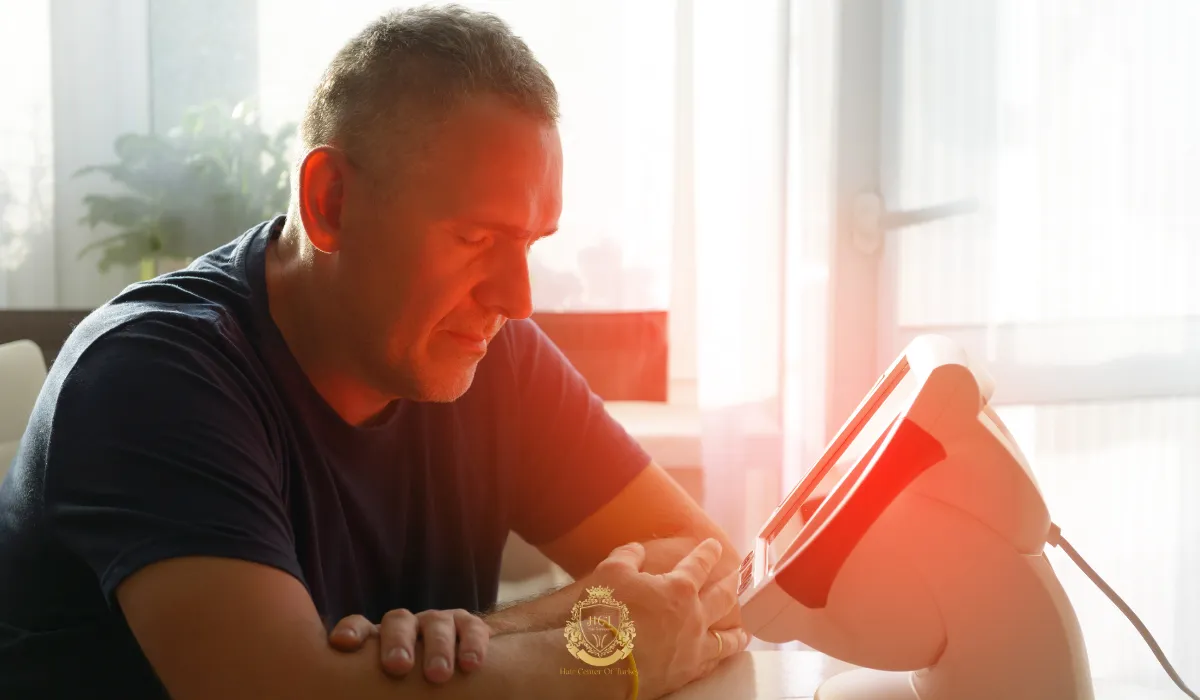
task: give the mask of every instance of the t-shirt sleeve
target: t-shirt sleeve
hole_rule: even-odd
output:
[[[198,330],[174,322],[142,320],[95,340],[65,376],[55,403],[47,454],[44,490],[45,516],[56,537],[93,569],[110,605],[121,582],[144,566],[165,559],[184,556],[211,556],[243,559],[279,568],[303,581],[282,496],[280,468],[239,356]]]
[[[602,401],[542,330],[530,320],[509,322],[518,396],[518,460],[510,494],[515,531],[533,545],[549,542],[564,534],[609,502],[649,464],[650,456],[607,412]]]

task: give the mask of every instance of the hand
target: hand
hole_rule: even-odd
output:
[[[671,570],[700,544],[702,540],[694,537],[676,536],[678,537],[660,538],[643,543],[644,547],[651,548],[653,553],[649,552],[641,571],[652,574],[664,574]],[[709,575],[709,582],[740,572],[741,560],[735,550],[727,549],[722,545],[724,551]],[[740,606],[734,606],[726,616],[712,625],[715,630],[740,628],[742,624],[740,613]]]
[[[464,610],[430,610],[415,614],[405,609],[397,609],[386,613],[380,625],[375,625],[361,615],[351,615],[341,620],[330,633],[329,640],[332,647],[347,652],[358,651],[369,637],[376,635],[380,637],[381,662],[384,671],[394,676],[405,676],[413,667],[418,636],[422,639],[424,647],[424,675],[432,683],[443,683],[453,677],[457,644],[457,660],[459,668],[468,673],[477,670],[482,666],[490,635],[490,628],[482,619]]]
[[[598,567],[589,578],[614,589],[614,597],[627,605],[637,630],[634,653],[639,673],[641,697],[651,700],[660,697],[712,672],[723,659],[746,648],[750,638],[742,628],[713,629],[714,625],[737,609],[737,571],[717,581],[710,581],[710,575],[720,558],[722,549],[719,541],[709,538],[694,548],[669,572],[658,575],[642,571],[646,552],[640,542],[617,547]]]

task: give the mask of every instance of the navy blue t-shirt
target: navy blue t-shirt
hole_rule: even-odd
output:
[[[354,612],[376,621],[390,608],[486,610],[496,602],[502,549],[510,529],[536,544],[561,536],[615,496],[650,461],[647,455],[605,411],[600,400],[534,323],[510,321],[491,344],[469,391],[454,403],[397,402],[367,428],[348,425],[323,401],[293,358],[267,309],[264,254],[283,218],[259,226],[179,272],[131,286],[76,327],[52,367],[11,471],[0,489],[0,697],[161,697],[165,694],[123,618],[114,591],[123,580],[151,562],[187,555],[232,557],[270,565],[291,574],[306,586],[327,626]]]

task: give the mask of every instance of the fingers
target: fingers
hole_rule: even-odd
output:
[[[330,633],[329,638],[331,646],[342,651],[350,652],[358,650],[366,640],[377,633],[377,629],[375,625],[361,615],[351,615],[340,620]]]
[[[710,585],[700,593],[700,602],[703,622],[706,627],[729,627],[728,624],[716,625],[733,615],[733,619],[740,619],[737,591],[738,575],[734,573]]]
[[[642,544],[638,542],[632,542],[615,548],[606,559],[596,567],[597,574],[606,571],[613,573],[636,573],[641,571],[645,561],[645,550]]]
[[[379,627],[381,644],[380,645],[381,663],[386,673],[399,676],[407,674],[413,668],[418,627],[418,617],[406,609],[396,609],[386,613]]]
[[[456,629],[454,615],[454,611],[440,610],[424,611],[418,615],[419,626],[424,644],[424,675],[430,682],[441,683],[449,680],[453,674],[453,661],[455,657]]]
[[[728,630],[709,630],[708,635],[711,649],[710,657],[714,663],[718,663],[726,658],[744,650],[749,642],[749,635],[742,629],[730,629]]]
[[[705,655],[699,666],[699,671],[696,678],[703,678],[712,674],[723,661],[729,657],[745,650],[749,642],[750,636],[742,629],[714,630],[709,629],[706,633],[706,643],[703,651]]]
[[[483,665],[486,650],[491,633],[489,626],[482,619],[463,610],[455,610],[454,616],[458,639],[458,662],[461,669],[467,672],[475,671]]]
[[[715,629],[728,629],[736,627],[742,627],[743,623],[740,605],[735,605],[728,613],[711,624],[710,626]]]
[[[693,591],[700,591],[708,579],[709,575],[720,558],[723,546],[714,538],[708,538],[699,544],[676,565],[675,569],[665,576],[669,579],[686,582]]]
[[[440,684],[453,676],[456,652],[459,667],[466,672],[477,670],[482,666],[491,632],[486,622],[464,610],[433,610],[415,614],[405,609],[396,609],[387,613],[379,626],[381,663],[386,673],[396,676],[403,676],[411,671],[415,662],[418,636],[424,641],[424,673],[429,681]],[[347,626],[356,621],[348,618],[345,622]]]

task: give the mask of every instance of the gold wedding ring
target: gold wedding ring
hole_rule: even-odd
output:
[[[717,656],[720,657],[723,652],[723,641],[720,633],[713,630],[709,631],[715,636],[718,643],[718,652]]]

